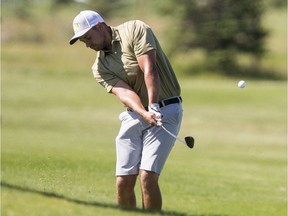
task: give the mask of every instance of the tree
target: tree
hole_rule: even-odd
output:
[[[261,20],[264,8],[261,0],[244,0],[240,1],[230,0],[197,0],[193,1],[187,0],[178,0],[176,6],[174,1],[170,0],[165,0],[166,3],[159,4],[160,10],[164,13],[177,18],[177,33],[176,35],[172,35],[172,39],[177,40],[170,49],[174,51],[181,51],[197,47],[203,48],[209,57],[210,63],[213,62],[222,69],[228,71],[235,66],[235,59],[237,54],[244,53],[251,55],[257,59],[264,53],[264,39],[267,33],[261,25]]]

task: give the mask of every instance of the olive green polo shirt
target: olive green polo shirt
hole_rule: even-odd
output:
[[[128,84],[139,96],[143,105],[148,107],[148,96],[143,73],[140,68],[137,61],[137,57],[142,55],[151,50],[156,50],[156,65],[160,80],[160,89],[159,100],[170,98],[174,96],[180,96],[181,90],[174,72],[158,41],[152,31],[151,28],[141,21],[136,20],[132,21],[129,21],[116,27],[111,27],[112,31],[112,50],[108,51],[101,51],[97,52],[97,56],[94,64],[92,68],[95,79],[99,83],[110,93],[114,85],[120,80],[122,80]]]

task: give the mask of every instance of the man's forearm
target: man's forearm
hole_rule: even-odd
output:
[[[134,92],[128,84],[121,80],[112,88],[112,93],[117,96],[122,103],[129,108],[136,112],[142,116],[144,111],[146,111],[143,105],[142,104],[141,100],[138,95]]]
[[[144,77],[147,90],[148,94],[148,100],[149,104],[156,103],[159,101],[159,96],[160,84],[158,72],[157,73],[156,69],[152,69],[154,70],[144,72]]]

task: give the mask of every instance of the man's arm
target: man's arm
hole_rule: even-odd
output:
[[[159,99],[160,84],[159,77],[156,66],[156,52],[155,50],[151,50],[146,53],[136,58],[140,67],[144,74],[144,78],[148,93],[148,101],[149,105],[153,104],[154,103],[158,103]]]
[[[157,126],[157,122],[155,118],[155,114],[150,112],[147,112],[143,106],[139,97],[128,84],[121,80],[120,81],[119,80],[115,86],[114,85],[111,92],[118,97],[121,102],[125,105],[131,109],[135,112],[142,116],[148,123],[155,126],[156,124]]]
[[[157,121],[159,121],[159,115],[161,116],[160,109],[158,105],[159,92],[160,86],[159,76],[156,67],[156,50],[152,50],[136,58],[140,67],[144,74],[144,78],[148,93],[148,101],[150,108],[152,104],[157,104],[158,108],[156,106],[156,114],[159,114],[158,116],[153,112],[147,112],[143,106],[139,97],[128,84],[121,80],[112,88],[112,93],[118,97],[123,104],[130,108],[135,112],[142,116],[149,124],[153,125],[157,125]]]
[[[157,124],[157,126],[161,126],[162,124],[162,116],[160,108],[158,103],[159,99],[160,83],[159,75],[157,70],[156,61],[156,52],[155,50],[151,50],[136,58],[140,67],[144,74],[144,78],[148,94],[149,112],[156,114],[152,117],[156,120]]]

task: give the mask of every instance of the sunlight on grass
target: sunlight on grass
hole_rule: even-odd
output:
[[[3,215],[16,216],[28,215],[34,216],[45,215],[49,216],[110,215],[151,215],[141,211],[141,190],[138,181],[136,189],[138,210],[133,211],[122,211],[115,207],[115,139],[120,125],[118,114],[126,109],[116,97],[108,94],[93,78],[91,68],[96,54],[79,43],[72,47],[68,45],[70,26],[63,26],[65,33],[53,28],[54,16],[43,20],[49,30],[59,35],[54,41],[44,40],[40,43],[16,41],[2,44],[2,127],[1,148],[2,211]],[[284,216],[287,212],[287,181],[287,83],[283,81],[255,80],[242,77],[228,77],[200,70],[197,64],[205,58],[202,50],[196,50],[173,58],[182,89],[184,115],[179,136],[193,135],[196,141],[194,150],[189,149],[177,141],[160,179],[163,196],[164,215],[177,216],[251,216],[275,215]],[[286,49],[283,45],[286,40],[286,30],[283,26],[284,11],[274,11],[266,15],[265,25],[275,31],[267,41],[268,52],[264,57],[262,64],[266,68],[275,70],[279,73],[286,74]],[[63,22],[71,21],[69,17],[74,11],[63,9],[63,14],[58,14]],[[246,80],[247,86],[244,90],[236,87],[240,78]],[[247,56],[242,56],[243,65],[248,62]],[[37,11],[36,16],[41,16],[42,11]],[[14,20],[7,20],[4,25],[8,24]],[[11,26],[12,30],[18,26]]]

